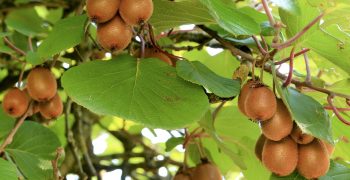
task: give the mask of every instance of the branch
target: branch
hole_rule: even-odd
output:
[[[198,27],[204,31],[218,41],[225,47],[229,50],[231,51],[231,53],[237,56],[237,55],[248,60],[253,61],[255,60],[255,58],[249,54],[244,52],[239,49],[235,47],[230,43],[225,40],[218,35],[217,32],[214,31],[210,29],[203,25],[198,25]]]
[[[7,43],[8,47],[9,47],[20,55],[25,56],[26,54],[24,51],[14,45],[7,37],[3,37],[3,39],[6,45]]]
[[[280,50],[284,48],[288,47],[303,35],[315,24],[324,16],[324,13],[323,13],[318,16],[306,26],[298,33],[293,37],[286,41],[286,42],[278,44],[274,43],[272,43],[272,47],[276,49]]]
[[[294,57],[300,56],[301,55],[311,50],[307,48],[304,48],[304,49],[297,53],[295,53]],[[284,59],[274,63],[276,65],[280,65],[284,63],[289,61],[290,60],[290,56]]]
[[[252,37],[256,44],[261,54],[265,55],[268,54],[266,50],[261,46],[260,42],[257,38],[257,37],[253,35]]]
[[[350,121],[345,120],[345,118],[343,118],[337,108],[334,106],[333,101],[334,96],[335,95],[331,94],[329,96],[328,94],[327,100],[332,109],[334,113],[341,122],[349,126],[350,126]]]
[[[27,111],[25,113],[18,121],[15,126],[10,132],[5,139],[0,147],[0,153],[3,153],[7,145],[11,144],[13,140],[13,138],[16,133],[20,127],[24,122],[27,117],[32,115],[33,113],[33,107],[34,103],[32,100],[27,108]]]
[[[58,161],[63,153],[64,153],[64,149],[62,147],[58,147],[60,148],[57,148],[56,152],[56,156],[54,160],[51,161],[53,169],[53,173],[55,180],[63,180],[59,171],[58,165]]]
[[[336,107],[336,109],[340,112],[345,112],[350,111],[350,108],[340,108]],[[329,106],[325,106],[324,109],[329,110],[333,110],[333,107]]]
[[[283,87],[287,87],[291,82],[293,78],[294,64],[294,53],[295,47],[293,47],[290,53],[290,58],[289,71],[288,76],[286,80],[283,85]]]

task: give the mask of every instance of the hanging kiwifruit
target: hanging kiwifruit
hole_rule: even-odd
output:
[[[251,120],[263,121],[267,120],[273,117],[274,114],[276,113],[277,105],[276,99],[274,93],[266,86],[257,82],[254,82],[252,86],[249,90],[244,103],[244,110],[249,118],[253,119]]]
[[[218,168],[218,167],[211,163],[207,162],[197,165],[193,173],[192,180],[220,180],[222,179],[220,171]]]
[[[262,155],[263,149],[266,139],[266,137],[262,134],[261,134],[256,143],[255,148],[255,154],[257,158],[261,161],[262,161]]]
[[[330,164],[329,156],[327,150],[323,144],[317,139],[314,139],[311,143],[302,145],[299,145],[299,156],[297,168],[299,173],[303,176],[308,179],[318,178],[326,174],[329,168]]]
[[[120,0],[87,0],[86,5],[87,14],[91,20],[92,21],[98,23],[102,23],[106,22],[110,20],[117,14],[120,3]]]
[[[293,121],[290,113],[285,105],[281,99],[277,99],[277,110],[275,114],[270,120],[262,122],[261,127],[262,125],[262,131],[263,133],[267,138],[271,140],[278,141],[287,136],[290,134],[293,128]]]
[[[140,23],[148,21],[151,16],[152,16],[153,12],[153,4],[152,0],[122,0],[120,4],[119,11],[120,14],[123,19],[127,24],[132,25],[139,25]]]
[[[335,148],[335,146],[327,142],[328,141],[321,140],[321,141],[326,148],[329,156],[331,157],[333,155]]]
[[[177,173],[174,177],[173,180],[192,180],[192,175],[194,172],[195,168],[186,168],[186,170],[184,170],[181,168],[182,169],[178,172]]]
[[[280,176],[285,176],[291,174],[295,169],[297,165],[298,159],[298,146],[288,135],[287,137],[279,141],[274,141],[267,139],[264,145],[262,155],[262,161],[265,167],[271,171],[272,172]]]
[[[63,104],[61,99],[57,93],[50,101],[40,103],[39,106],[39,111],[42,116],[46,119],[54,119],[61,115],[63,111]]]
[[[11,116],[16,118],[22,116],[26,111],[29,105],[30,99],[28,95],[25,91],[20,90],[19,88],[12,88],[8,90],[3,99],[2,106],[5,113]]]
[[[100,45],[104,48],[108,50],[114,51],[121,50],[125,49],[131,41],[132,35],[132,31],[131,27],[126,24],[119,16],[117,16],[107,23],[101,24],[97,27],[97,39]]]
[[[31,98],[35,100],[40,102],[47,101],[54,97],[57,91],[57,84],[55,76],[52,73],[49,69],[42,67],[37,67],[33,69],[32,69],[29,74],[27,78],[27,90]]]
[[[299,126],[295,123],[294,122],[293,129],[290,135],[293,139],[293,140],[299,144],[307,144],[313,141],[314,139],[314,137],[313,136],[302,132],[302,130],[298,127]]]
[[[171,60],[168,56],[156,48],[145,48],[144,54],[144,58],[157,58],[170,65],[174,65],[173,64]],[[134,55],[137,57],[141,57],[140,50],[139,50],[134,53]]]
[[[246,116],[247,116],[246,111],[245,113],[245,108],[244,106],[247,95],[253,83],[253,80],[249,79],[251,80],[249,80],[242,86],[238,99],[238,107],[241,112]]]

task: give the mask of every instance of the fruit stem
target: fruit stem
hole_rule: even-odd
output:
[[[5,140],[3,142],[0,147],[0,154],[3,153],[7,145],[11,144],[13,140],[13,138],[16,133],[20,127],[24,122],[27,117],[32,115],[33,113],[33,109],[34,101],[31,101],[29,107],[28,105],[27,110],[23,116],[19,119],[14,127],[7,136]]]
[[[329,96],[328,94],[327,100],[332,109],[334,113],[341,122],[349,126],[350,126],[350,121],[344,120],[346,119],[342,117],[338,110],[334,105],[333,102],[334,94],[330,94]]]
[[[336,108],[339,112],[343,112],[350,111],[350,108],[340,108],[336,107]],[[330,106],[324,106],[324,109],[328,110],[332,110],[334,109]]]
[[[266,50],[262,47],[260,42],[257,38],[257,37],[253,35],[252,37],[256,44],[261,54],[263,54],[265,56],[267,54],[268,54]]]
[[[13,50],[19,54],[19,55],[26,56],[26,53],[22,50],[14,45],[7,37],[3,37],[4,42]]]
[[[272,47],[279,50],[283,49],[290,46],[293,43],[303,35],[315,24],[324,16],[324,13],[323,13],[318,16],[306,26],[298,33],[294,36],[288,40],[284,42],[279,44],[275,43],[272,43]]]
[[[290,60],[288,77],[287,78],[283,85],[283,87],[287,87],[292,81],[293,75],[294,66],[293,68],[294,62],[294,53],[295,47],[293,47],[290,53]]]
[[[222,101],[217,107],[212,114],[213,123],[214,125],[217,116],[220,111],[224,105],[225,105],[226,101]]]
[[[300,56],[301,55],[311,50],[307,48],[305,48],[299,52],[295,53],[294,57]],[[289,61],[290,59],[290,57],[288,57],[280,61],[273,63],[276,65],[280,65],[284,63]]]

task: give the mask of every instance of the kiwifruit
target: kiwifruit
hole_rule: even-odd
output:
[[[132,37],[132,31],[131,27],[126,24],[119,16],[117,16],[113,18],[113,19],[106,23],[98,25],[97,30],[97,39],[100,45],[104,48],[111,51],[122,50],[126,48],[130,42]]]
[[[174,177],[173,180],[192,180],[192,175],[194,172],[195,168],[187,168],[186,170],[182,170],[178,172],[177,173]]]
[[[148,21],[151,16],[152,16],[153,12],[153,4],[152,0],[122,0],[120,4],[119,11],[120,14],[123,19],[127,24],[132,25],[139,25],[140,23]]]
[[[42,116],[46,119],[52,119],[56,118],[62,114],[63,110],[63,104],[61,99],[57,93],[50,101],[40,103],[39,106],[39,111]]]
[[[330,158],[333,154],[335,149],[335,146],[323,140],[321,140],[321,141],[326,148],[329,156]]]
[[[320,141],[318,139],[314,139],[311,143],[302,145],[299,145],[299,152],[298,150],[299,155],[297,169],[299,173],[303,176],[308,179],[318,178],[326,174],[328,170],[330,165],[329,156],[327,150],[324,145],[322,145]]]
[[[218,167],[211,163],[207,162],[206,163],[198,164],[195,169],[193,173],[192,180],[220,180],[222,179],[220,171],[218,168]]]
[[[281,99],[277,99],[277,110],[274,116],[270,119],[266,121],[263,121],[261,125],[263,134],[269,139],[271,140],[278,141],[287,136],[290,134],[293,128],[293,121],[291,115],[288,110],[287,108]]]
[[[174,65],[173,64],[171,60],[168,56],[157,49],[155,48],[145,48],[144,57],[147,58],[157,58],[170,65]],[[139,50],[135,52],[135,56],[138,57],[140,57],[141,52],[139,51],[141,50]]]
[[[261,134],[256,143],[255,148],[255,154],[257,158],[261,161],[262,161],[262,155],[263,149],[266,139],[266,137],[262,134]]]
[[[249,88],[244,104],[244,111],[246,112],[247,116],[253,120],[264,121],[269,119],[272,118],[275,113],[276,113],[277,105],[276,99],[274,93],[266,86],[262,84],[255,82],[254,81],[251,88]]]
[[[8,90],[3,99],[2,106],[4,110],[5,113],[11,116],[16,118],[22,116],[26,112],[29,105],[30,99],[28,95],[25,91],[23,91],[18,88],[12,88]]]
[[[120,0],[87,0],[86,5],[87,14],[91,20],[92,21],[98,23],[103,23],[108,21],[114,17],[117,13],[119,8],[120,2]]]
[[[292,173],[295,169],[297,165],[298,159],[298,146],[288,135],[287,137],[279,141],[273,141],[268,139],[267,138],[263,148],[262,157],[262,161],[265,167],[268,169],[272,172],[280,176],[286,176]]]
[[[40,102],[47,101],[54,97],[57,91],[57,83],[55,77],[49,69],[42,67],[36,67],[29,72],[27,79],[27,89],[30,96],[33,99]]]
[[[294,122],[293,129],[290,135],[294,141],[298,143],[299,144],[307,144],[313,141],[314,139],[314,137],[313,136],[302,132],[302,130],[298,127],[299,126],[295,123]]]
[[[247,116],[246,111],[245,113],[245,108],[244,106],[247,95],[249,93],[249,89],[250,89],[253,83],[253,79],[252,81],[251,79],[247,81],[242,87],[240,91],[240,93],[238,99],[238,107],[241,112],[246,116]]]

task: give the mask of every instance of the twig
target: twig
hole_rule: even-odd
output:
[[[32,115],[33,113],[33,107],[34,103],[35,102],[31,101],[27,109],[27,110],[23,116],[19,119],[14,127],[7,136],[5,140],[3,142],[0,147],[0,154],[3,153],[7,145],[11,144],[13,140],[13,138],[16,133],[20,127],[24,122],[27,117]]]
[[[53,58],[52,62],[50,66],[50,68],[53,68],[55,65],[60,55],[61,54],[57,54],[53,56]]]
[[[26,54],[24,51],[14,45],[7,37],[3,37],[4,42],[13,50],[19,54],[20,55],[25,56]]]
[[[203,25],[198,25],[198,27],[204,31],[218,41],[225,47],[231,51],[231,53],[237,56],[237,55],[248,60],[253,61],[255,60],[255,58],[249,54],[244,52],[239,49],[235,47],[230,43],[226,41],[217,34],[218,33],[210,29]]]
[[[306,77],[305,82],[307,83],[311,83],[311,73],[309,63],[309,59],[306,52],[305,54],[304,52],[304,58],[306,70]]]
[[[273,28],[275,25],[275,21],[273,16],[269,8],[268,4],[266,0],[262,0],[262,4],[265,12],[268,18],[270,24]]]
[[[331,106],[334,113],[341,122],[345,124],[350,126],[350,121],[345,120],[345,118],[343,118],[337,108],[334,106],[333,101],[334,96],[335,95],[332,94],[328,95],[327,100],[330,106]]]
[[[257,37],[253,35],[252,37],[256,44],[261,54],[265,55],[268,54],[266,50],[261,46],[260,42],[257,38]]]
[[[264,46],[265,51],[268,52],[268,45],[263,35],[260,35],[260,37]]]
[[[28,38],[28,44],[29,50],[33,52],[34,50],[32,42],[32,38],[30,35]]]
[[[294,64],[294,53],[295,47],[293,47],[290,53],[290,57],[289,72],[286,80],[283,85],[283,87],[287,87],[291,82],[293,78]]]
[[[60,148],[57,148],[56,152],[56,156],[54,160],[51,161],[53,169],[53,173],[54,177],[55,180],[63,180],[63,178],[61,176],[58,166],[58,161],[64,152],[64,149],[62,147],[58,147]]]
[[[85,177],[82,178],[85,179],[86,175],[86,174],[83,169],[82,166],[77,150],[75,141],[73,136],[73,132],[71,130],[69,126],[69,117],[71,110],[72,102],[73,104],[72,100],[68,97],[67,102],[66,100],[65,118],[65,135],[69,146],[72,152],[76,162],[79,170],[79,174]]]
[[[218,114],[224,105],[225,105],[226,101],[222,101],[213,112],[212,115],[213,123],[213,125]]]
[[[272,47],[276,49],[280,50],[284,48],[288,47],[303,35],[315,24],[324,16],[324,13],[323,13],[318,16],[306,26],[298,33],[294,36],[285,42],[281,43],[282,44],[272,43]]]
[[[305,48],[299,52],[295,53],[294,57],[300,56],[301,55],[311,50],[307,48]],[[290,56],[286,58],[274,63],[276,65],[280,65],[284,63],[289,61],[290,60]]]

